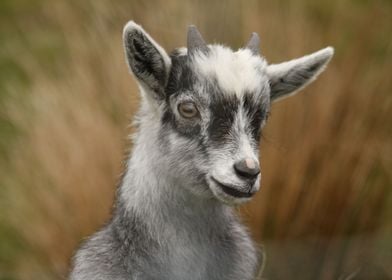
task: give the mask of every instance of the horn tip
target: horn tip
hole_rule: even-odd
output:
[[[200,50],[203,52],[209,51],[208,50],[208,48],[202,36],[195,25],[190,25],[188,26],[187,43],[188,51],[189,53],[193,53],[196,50]]]
[[[256,32],[252,32],[251,35],[251,36],[245,48],[249,49],[254,55],[258,55],[259,53],[260,38],[258,34]]]
[[[258,34],[259,33],[253,32],[251,33],[251,37],[257,39],[255,40],[260,41],[260,38]]]
[[[197,29],[196,25],[192,24],[191,24],[189,25],[188,26],[188,30],[193,30]]]

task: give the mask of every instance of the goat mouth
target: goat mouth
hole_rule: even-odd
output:
[[[251,191],[247,192],[241,191],[236,188],[233,186],[223,184],[211,176],[212,181],[221,188],[223,192],[231,196],[239,198],[247,198],[252,197],[254,193],[250,192]]]

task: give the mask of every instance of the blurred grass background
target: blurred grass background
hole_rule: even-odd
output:
[[[261,190],[252,202],[239,210],[248,224],[255,239],[264,246],[267,256],[263,277],[269,279],[392,279],[392,2],[388,0],[344,0],[244,1],[116,0],[54,1],[0,0],[0,280],[63,279],[67,277],[70,257],[80,241],[105,222],[110,212],[115,187],[121,173],[125,150],[130,150],[127,135],[131,132],[129,122],[138,104],[137,87],[124,62],[121,38],[122,27],[130,18],[139,23],[168,50],[184,45],[187,24],[196,24],[209,42],[221,42],[236,48],[241,47],[253,31],[259,32],[262,40],[262,52],[270,62],[278,62],[300,56],[330,45],[335,47],[336,54],[326,72],[300,95],[273,105],[272,115],[265,131],[262,149],[263,182]]]

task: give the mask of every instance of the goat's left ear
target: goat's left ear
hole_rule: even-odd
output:
[[[311,82],[323,71],[333,55],[334,50],[331,46],[326,48],[312,54],[296,59],[278,64],[272,64],[267,67],[267,72],[271,89],[271,101],[273,102],[294,94],[299,90],[303,88]]]
[[[129,21],[125,26],[123,32],[123,39],[126,57],[129,68],[134,74],[141,86],[144,87],[148,94],[155,99],[161,100],[164,99],[164,89],[169,75],[171,64],[171,59],[162,47],[154,41],[144,29],[139,25],[132,21]]]

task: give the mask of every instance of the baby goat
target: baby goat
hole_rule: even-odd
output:
[[[230,206],[246,202],[260,189],[259,151],[260,132],[267,119],[271,103],[292,94],[312,81],[323,70],[333,54],[333,49],[329,47],[304,57],[279,64],[268,65],[266,61],[259,53],[259,36],[254,32],[247,46],[236,51],[220,45],[207,45],[196,28],[190,25],[188,32],[187,48],[179,48],[169,55],[138,25],[131,21],[125,26],[123,36],[126,59],[140,87],[141,103],[137,121],[138,131],[134,140],[134,146],[116,201],[113,216],[109,223],[86,241],[76,254],[71,275],[71,280],[104,280],[157,279],[177,280],[192,279],[209,280],[214,279],[241,280],[254,279],[260,260],[255,246]]]

